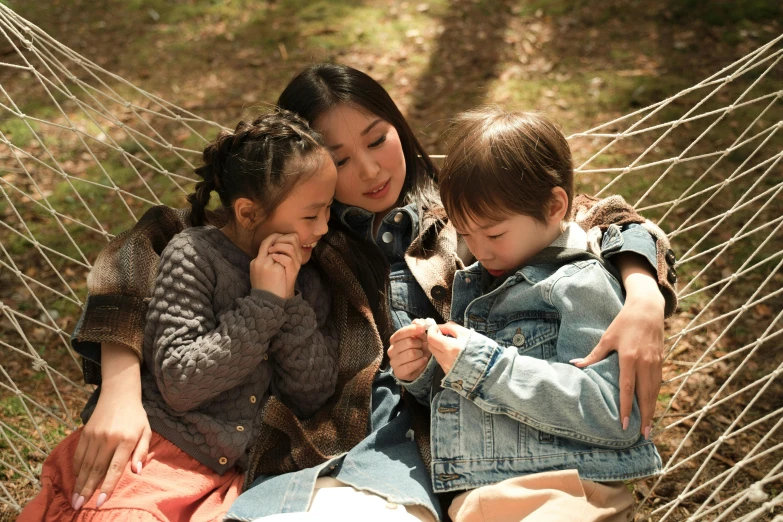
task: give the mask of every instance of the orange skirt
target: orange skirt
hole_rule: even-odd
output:
[[[42,491],[24,507],[18,521],[90,521],[129,520],[161,522],[166,521],[220,521],[241,492],[243,472],[232,470],[220,475],[197,461],[157,433],[152,434],[147,462],[140,475],[132,472],[128,463],[112,494],[99,510],[95,504],[101,491],[96,491],[79,511],[74,511],[70,501],[76,481],[73,468],[73,457],[82,431],[81,427],[60,443],[44,462],[41,477]]]

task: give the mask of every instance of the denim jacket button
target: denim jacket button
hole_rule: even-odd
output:
[[[515,346],[519,347],[523,346],[525,342],[525,338],[523,334],[519,333],[517,333],[513,336],[512,341]]]
[[[438,285],[433,287],[431,291],[431,295],[433,299],[441,300],[445,298],[446,296],[446,289],[442,286]]]
[[[390,232],[385,232],[382,236],[382,238],[383,242],[388,244],[392,242],[393,240],[393,234]]]
[[[666,262],[670,265],[674,265],[676,261],[676,257],[673,251],[674,250],[668,249],[665,254],[665,258]]]
[[[394,222],[396,223],[400,223],[402,220],[404,216],[402,212],[397,212],[394,217]]]
[[[462,383],[464,383],[460,380],[459,380],[451,384],[452,389],[456,390],[457,391],[461,391],[463,388]]]

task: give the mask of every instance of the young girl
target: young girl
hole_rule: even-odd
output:
[[[224,227],[194,226],[175,236],[163,251],[146,319],[144,354],[148,371],[142,373],[142,400],[153,432],[150,455],[144,474],[128,475],[120,482],[106,510],[96,511],[106,500],[105,494],[86,506],[84,496],[64,497],[72,486],[72,474],[57,467],[69,465],[80,431],[69,436],[48,459],[42,478],[45,490],[22,512],[22,519],[62,519],[80,514],[87,519],[131,517],[135,520],[219,520],[239,493],[247,460],[247,448],[258,434],[257,415],[267,401],[271,388],[283,403],[303,418],[311,415],[327,401],[335,390],[337,334],[329,319],[330,296],[319,269],[306,265],[316,244],[325,234],[337,176],[332,158],[322,145],[320,136],[292,113],[279,111],[247,123],[241,121],[234,132],[223,132],[204,150],[204,164],[195,171],[203,178],[190,198],[194,225],[202,222],[213,191],[232,215]]]
[[[621,418],[619,400],[620,371],[617,353],[584,370],[572,365],[589,354],[623,307],[623,292],[616,270],[604,261],[620,232],[611,227],[596,252],[591,249],[593,235],[567,219],[573,212],[573,172],[568,144],[556,126],[540,115],[487,109],[470,112],[457,118],[447,160],[440,174],[441,195],[448,215],[478,261],[454,276],[451,322],[438,327],[415,324],[394,334],[389,352],[395,372],[400,366],[402,353],[412,351],[429,359],[426,368],[407,375],[406,389],[431,406],[432,481],[435,492],[469,491],[456,497],[448,511],[454,522],[486,520],[571,520],[577,512],[583,520],[626,520],[633,499],[621,481],[659,473],[662,462],[646,431],[640,436],[641,418],[636,403],[629,417]],[[659,238],[665,237],[656,226],[646,222],[645,229]]]
[[[397,106],[380,84],[360,71],[340,64],[315,64],[298,73],[279,98],[278,105],[303,117],[321,134],[337,160],[338,180],[329,229],[345,228],[363,240],[338,252],[362,280],[375,280],[380,273],[391,288],[382,296],[374,285],[360,284],[349,303],[354,307],[370,306],[372,313],[361,312],[367,323],[345,323],[340,342],[340,374],[361,369],[361,384],[352,385],[340,408],[333,408],[331,424],[301,432],[277,430],[278,416],[262,421],[280,443],[279,452],[268,451],[261,439],[251,456],[247,484],[258,478],[233,506],[229,515],[249,519],[276,513],[321,508],[324,494],[319,477],[326,475],[340,482],[343,491],[372,491],[375,504],[383,514],[395,505],[399,512],[411,511],[424,520],[436,518],[441,511],[420,453],[428,455],[428,435],[420,427],[383,360],[386,303],[395,327],[407,326],[416,317],[449,317],[451,279],[462,263],[455,254],[458,238],[452,227],[444,224],[434,177],[437,172]],[[138,361],[142,355],[137,339],[150,271],[145,264],[174,234],[191,225],[188,213],[158,206],[148,212],[130,232],[118,238],[97,258],[89,283],[90,296],[74,336],[74,346],[85,358],[85,377],[91,382],[103,382],[99,401],[87,407],[96,411],[84,431],[82,455],[93,455],[94,467],[76,462],[77,478],[75,490],[88,499],[93,492],[110,494],[117,479],[115,464],[121,469],[130,458],[135,469],[146,458],[144,413],[139,411],[133,390],[138,388]],[[669,311],[675,301],[666,277],[668,267],[656,262],[656,244],[647,232],[641,233],[624,225],[616,256],[624,277],[641,271],[637,266],[651,263],[658,277],[627,278],[628,305],[610,330],[612,343],[631,363],[626,365],[628,412],[634,383],[651,419],[659,381],[665,292]],[[613,222],[599,202],[595,208],[601,210],[584,215],[587,222],[607,226]],[[279,466],[280,454],[297,456],[298,461]],[[392,273],[372,259],[375,254],[385,257]],[[136,413],[117,421],[117,408]],[[222,215],[207,215],[210,222],[220,223]],[[342,503],[333,508],[341,513]]]

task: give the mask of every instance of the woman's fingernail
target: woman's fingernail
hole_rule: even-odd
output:
[[[73,507],[75,511],[78,511],[83,505],[85,501],[85,497],[83,496],[79,496],[76,502]]]
[[[646,440],[650,440],[650,438],[651,426],[648,425],[644,430],[644,436]]]
[[[73,493],[72,497],[71,506],[74,507],[77,499],[78,499],[78,493]]]
[[[107,498],[107,494],[102,492],[99,496],[96,502],[96,507],[99,508],[103,505]]]
[[[142,470],[142,462],[140,461],[139,460],[136,464],[136,473],[140,475]]]
[[[577,358],[569,361],[570,364],[578,364],[584,362],[584,358]]]
[[[627,417],[624,417],[622,425],[622,428],[624,431],[627,430],[629,423],[629,417],[625,416]]]

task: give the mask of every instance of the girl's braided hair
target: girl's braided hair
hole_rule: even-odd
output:
[[[203,150],[203,165],[195,169],[196,174],[204,180],[196,183],[195,192],[187,196],[192,208],[191,219],[194,226],[204,225],[205,212],[213,191],[217,192],[223,206],[229,208],[240,197],[248,198],[258,204],[266,216],[270,215],[298,183],[302,182],[315,171],[319,161],[324,159],[315,152],[324,150],[321,136],[309,127],[303,119],[289,111],[278,109],[273,112],[259,117],[250,122],[241,120],[233,132],[224,130]]]

